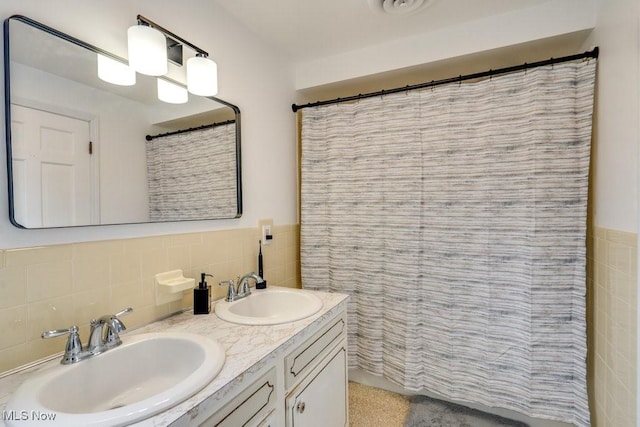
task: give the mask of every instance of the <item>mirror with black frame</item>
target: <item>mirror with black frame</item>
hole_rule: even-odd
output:
[[[216,97],[202,97],[188,94],[188,102],[177,104],[160,101],[157,95],[158,85],[165,82],[181,85],[179,78],[155,77],[135,73],[135,84],[127,86],[109,83],[98,77],[98,58],[102,56],[126,65],[124,59],[24,16],[15,15],[4,22],[6,136],[10,221],[19,228],[44,228],[174,221],[238,218],[242,212],[240,157],[240,112],[238,107]],[[171,64],[174,75],[180,75],[179,65]]]

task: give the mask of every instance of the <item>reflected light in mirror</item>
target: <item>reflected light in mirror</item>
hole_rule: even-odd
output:
[[[185,88],[175,84],[163,79],[158,78],[157,83],[158,97],[161,101],[174,104],[180,104],[188,102],[188,92]]]
[[[144,25],[136,25],[128,28],[128,53],[130,66],[136,71],[146,75],[154,76],[158,76],[166,74],[168,70],[166,39],[163,33],[154,28]]]
[[[114,84],[124,86],[131,86],[136,84],[136,72],[126,64],[123,63],[106,56],[97,53],[97,59],[98,77],[102,80]]]
[[[214,96],[218,93],[217,70],[217,64],[212,60],[199,53],[194,57],[189,58],[187,62],[187,83],[188,91],[195,95],[204,96]]]

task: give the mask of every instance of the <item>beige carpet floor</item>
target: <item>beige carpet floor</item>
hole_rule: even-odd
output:
[[[411,401],[410,397],[353,382],[349,382],[349,423],[350,427],[403,427],[409,408]]]

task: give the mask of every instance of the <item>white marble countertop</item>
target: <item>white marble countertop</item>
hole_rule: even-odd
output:
[[[342,310],[348,296],[341,294],[310,291],[315,293],[323,302],[323,307],[319,312],[307,318],[294,322],[279,325],[261,326],[248,326],[229,323],[221,320],[212,312],[208,315],[193,315],[191,310],[120,335],[125,343],[127,335],[151,332],[186,332],[202,335],[216,340],[224,347],[226,356],[225,363],[220,373],[203,389],[188,399],[168,410],[136,424],[138,426],[164,426],[178,420],[177,424],[181,424],[189,419],[189,412],[206,400],[222,398],[245,373],[254,372],[274,357],[302,342],[316,330],[307,326],[319,325]],[[0,412],[4,409],[9,397],[26,378],[43,370],[59,364],[59,360],[55,359],[15,373],[0,380]]]

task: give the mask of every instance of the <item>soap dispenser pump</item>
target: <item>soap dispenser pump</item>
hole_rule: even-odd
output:
[[[194,314],[209,314],[211,310],[211,290],[210,286],[206,283],[206,276],[213,277],[211,274],[201,273],[201,280],[198,285],[193,291],[193,308]]]

